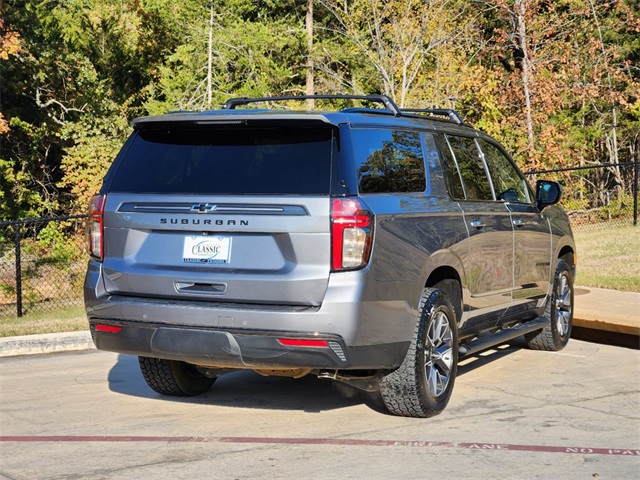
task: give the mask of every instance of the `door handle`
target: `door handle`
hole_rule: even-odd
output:
[[[519,219],[514,219],[512,222],[513,225],[517,227],[521,227],[526,223],[523,220]]]
[[[482,228],[486,225],[480,220],[474,220],[470,222],[470,224],[471,226],[478,229]]]
[[[223,283],[206,283],[184,282],[175,282],[175,287],[177,292],[184,293],[207,294],[225,294],[227,290],[227,284]]]

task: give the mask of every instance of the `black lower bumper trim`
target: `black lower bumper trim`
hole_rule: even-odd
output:
[[[408,343],[400,343],[352,347],[347,346],[342,338],[336,335],[303,332],[243,331],[231,331],[212,328],[192,327],[90,319],[91,334],[98,349],[141,356],[178,360],[204,366],[223,368],[270,369],[304,368],[319,369],[391,369],[400,365],[408,347]],[[328,346],[286,346],[278,342],[278,338],[289,338],[325,340]],[[121,327],[118,332],[96,329],[96,324]]]

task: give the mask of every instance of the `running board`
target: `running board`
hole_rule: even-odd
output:
[[[538,317],[534,319],[514,326],[509,328],[503,328],[492,334],[477,338],[470,342],[459,346],[459,358],[463,358],[489,348],[506,342],[523,335],[543,328],[549,325],[550,320],[545,317]]]

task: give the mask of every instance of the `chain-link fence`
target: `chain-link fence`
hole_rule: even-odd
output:
[[[86,215],[41,218],[0,222],[0,317],[22,316],[39,312],[50,312],[83,305],[82,288],[87,261],[83,232]]]
[[[639,162],[626,162],[624,163],[589,165],[555,169],[526,172],[533,185],[537,179],[545,179],[559,181],[563,186],[563,197],[561,203],[569,215],[574,231],[591,231],[632,225],[636,226],[638,222],[638,176]]]

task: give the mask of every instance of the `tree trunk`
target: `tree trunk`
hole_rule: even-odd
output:
[[[314,80],[314,68],[313,45],[313,35],[314,31],[313,26],[313,0],[307,0],[306,23],[307,45],[306,86],[305,95],[315,95]],[[311,99],[307,101],[308,108],[312,111],[315,107],[315,101]]]
[[[522,57],[522,75],[523,91],[525,99],[525,113],[528,138],[528,144],[529,154],[533,153],[535,142],[533,127],[531,100],[531,93],[530,89],[533,82],[532,74],[531,61],[528,50],[527,41],[526,18],[527,0],[515,0],[515,7],[516,36],[517,48],[521,51]]]
[[[610,142],[609,155],[610,163],[615,165],[608,168],[612,172],[620,189],[624,190],[624,184],[619,165],[618,143],[617,134],[617,114],[616,101],[614,95],[614,89],[610,72],[610,68],[603,38],[602,31],[596,9],[592,0],[590,0],[590,5],[594,19],[597,28],[600,45],[606,70],[609,89],[611,99],[612,119],[612,123],[610,139],[606,139]]]
[[[208,47],[208,54],[207,77],[207,86],[206,90],[207,106],[208,109],[211,109],[212,95],[212,52],[213,44],[214,4],[212,0],[210,2],[210,17],[209,24]]]

